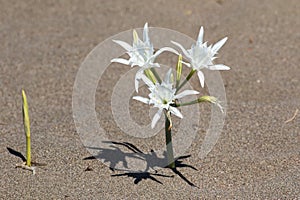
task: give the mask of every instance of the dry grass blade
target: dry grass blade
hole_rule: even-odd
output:
[[[293,116],[289,119],[284,122],[287,123],[288,123],[294,120],[299,112],[299,108],[298,110],[297,108]]]

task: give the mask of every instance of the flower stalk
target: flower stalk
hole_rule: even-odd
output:
[[[175,88],[177,88],[176,91],[177,92],[188,82],[196,71],[195,69],[192,69],[184,81],[177,87]]]
[[[144,72],[146,76],[150,81],[151,79],[151,81],[154,85],[157,81],[157,78],[156,77],[152,70],[148,69],[147,68]]]
[[[166,140],[167,156],[167,161],[168,167],[172,168],[173,170],[175,167],[175,161],[173,152],[172,137],[171,131],[172,125],[171,127],[171,122],[168,116],[166,115],[168,115],[166,112],[165,121],[165,134]],[[169,114],[170,116],[170,113]]]
[[[209,96],[205,95],[206,96],[203,96],[195,100],[188,102],[180,103],[176,102],[174,103],[174,107],[179,107],[191,105],[199,103],[207,102],[210,103],[217,105],[220,109],[223,114],[224,112],[223,108],[217,98],[213,96]]]
[[[195,100],[188,102],[181,103],[177,103],[176,102],[175,107],[180,107],[184,106],[191,105],[198,103],[207,102],[215,104],[219,103],[218,102],[217,98],[216,98],[212,96],[203,96]]]
[[[162,81],[155,68],[152,68],[150,69],[156,79],[160,84]]]

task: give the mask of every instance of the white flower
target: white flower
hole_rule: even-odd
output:
[[[201,27],[199,33],[198,38],[196,44],[192,45],[191,49],[187,50],[180,44],[176,42],[172,41],[171,42],[179,47],[187,58],[190,63],[188,63],[182,62],[185,64],[189,67],[192,67],[193,69],[198,71],[197,74],[200,81],[200,85],[204,88],[204,75],[201,69],[206,68],[212,70],[227,70],[231,69],[227,66],[222,64],[213,64],[213,60],[216,58],[215,56],[220,48],[223,46],[227,39],[227,37],[224,38],[213,45],[207,46],[207,42],[203,43],[203,38],[204,32],[203,27]]]
[[[158,108],[157,112],[154,116],[152,120],[151,127],[153,128],[156,124],[157,122],[160,118],[163,110],[169,111],[173,114],[180,118],[182,118],[183,117],[179,110],[171,105],[172,104],[174,103],[176,99],[179,99],[183,97],[189,95],[198,94],[200,93],[194,90],[186,90],[179,94],[176,94],[176,90],[173,86],[172,75],[172,69],[170,69],[167,73],[165,77],[165,80],[161,83],[157,83],[155,84],[148,79],[145,75],[142,75],[142,79],[147,85],[148,86],[151,93],[149,94],[149,98],[150,99],[139,96],[134,96],[133,99],[140,101],[147,104],[153,104],[153,106]]]
[[[169,51],[177,54],[178,52],[175,50],[169,47],[165,47],[160,49],[154,53],[154,50],[153,45],[150,41],[149,34],[148,25],[147,22],[144,26],[143,33],[143,41],[140,40],[136,31],[134,29],[133,34],[133,45],[131,46],[127,43],[123,41],[117,40],[113,40],[114,42],[118,44],[126,50],[128,55],[130,56],[129,60],[118,58],[112,59],[111,62],[115,62],[127,65],[131,65],[131,67],[135,66],[139,66],[140,68],[136,74],[135,79],[135,88],[137,92],[138,90],[138,80],[142,78],[141,77],[144,72],[144,70],[149,69],[153,67],[160,67],[160,65],[159,64],[154,62],[157,56],[163,52],[165,51]]]

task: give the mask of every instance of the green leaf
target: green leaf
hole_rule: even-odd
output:
[[[24,90],[22,90],[23,110],[22,108],[23,113],[23,117],[24,127],[26,138],[26,164],[27,166],[31,166],[31,150],[30,133],[30,121],[29,117],[28,106],[26,94]]]

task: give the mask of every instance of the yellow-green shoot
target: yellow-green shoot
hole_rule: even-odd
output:
[[[178,61],[176,71],[176,88],[178,88],[180,83],[182,71],[182,55],[180,54],[178,58]]]
[[[26,94],[24,90],[22,90],[22,95],[23,105],[22,109],[23,113],[23,119],[24,127],[26,138],[26,166],[30,167],[31,165],[31,146],[30,129],[30,122],[28,108],[28,104]]]

